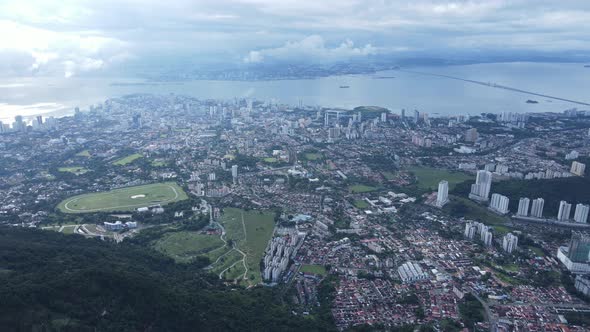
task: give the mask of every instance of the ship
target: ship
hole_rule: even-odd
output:
[[[342,89],[346,88],[350,88],[350,86],[346,85],[341,85],[340,88]]]

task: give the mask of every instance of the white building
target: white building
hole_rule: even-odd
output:
[[[109,222],[104,222],[103,224],[105,229],[111,231],[115,231],[124,229],[125,226],[121,221],[117,221],[113,223]]]
[[[524,216],[524,217],[528,216],[528,214],[530,202],[529,198],[523,197],[525,198],[520,198],[519,203],[517,215],[520,216]]]
[[[517,236],[512,234],[513,233],[507,233],[503,238],[503,245],[502,243],[503,249],[508,253],[512,253],[516,248],[517,250],[518,242],[518,238]]]
[[[469,239],[473,239],[477,231],[477,225],[473,222],[467,222],[465,226],[464,236]]]
[[[505,196],[500,194],[494,193],[492,196],[491,201],[489,207],[492,210],[501,214],[505,214],[508,213],[508,209],[509,201],[508,197]]]
[[[573,150],[570,153],[566,154],[565,158],[566,160],[570,160],[577,159],[579,157],[579,153],[577,151]]]
[[[398,267],[398,273],[403,283],[409,283],[417,281],[426,279],[428,278],[428,274],[424,272],[421,268],[418,263],[411,262],[407,262]]]
[[[480,201],[486,201],[488,200],[491,187],[492,179],[492,173],[485,170],[481,170],[477,172],[476,182],[471,187],[471,193],[469,194],[469,198]]]
[[[443,180],[439,182],[437,196],[437,203],[436,201],[437,206],[442,207],[448,202],[448,182],[449,181]]]
[[[590,209],[590,206],[579,203],[577,203],[574,215],[574,220],[579,223],[587,223],[587,221]]]
[[[543,214],[544,203],[544,199],[542,198],[537,198],[532,201],[531,216],[532,217],[538,218],[542,218]]]
[[[571,204],[570,204],[565,201],[560,201],[559,209],[557,217],[558,221],[567,221],[570,219],[571,209]]]
[[[573,161],[575,162],[572,162],[570,173],[580,176],[583,176],[584,174],[585,169],[586,165],[583,163],[579,163],[581,162]]]

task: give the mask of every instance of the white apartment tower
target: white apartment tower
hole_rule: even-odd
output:
[[[532,201],[531,216],[532,217],[537,218],[541,218],[543,217],[544,199],[542,198],[537,198]]]
[[[503,245],[502,243],[503,248],[506,252],[511,253],[517,248],[518,244],[518,237],[512,234],[513,233],[507,233],[503,238]]]
[[[520,198],[519,203],[518,209],[517,216],[524,216],[524,217],[528,216],[528,214],[530,202],[529,198],[523,197],[525,198]]]
[[[437,196],[437,203],[436,201],[437,206],[441,207],[445,205],[448,201],[448,181],[444,180],[443,180],[439,182]]]
[[[570,219],[571,209],[571,204],[570,204],[565,201],[560,201],[559,209],[557,217],[558,221],[567,221]]]
[[[578,203],[575,210],[574,217],[575,222],[580,223],[587,223],[587,221],[590,209],[590,206],[579,203]]]
[[[480,201],[487,201],[489,196],[492,180],[492,172],[481,170],[477,172],[476,182],[471,187],[471,193],[469,194],[469,198]]]
[[[494,193],[491,198],[491,202],[490,203],[489,208],[499,213],[504,214],[508,213],[509,198],[505,196],[500,194]]]

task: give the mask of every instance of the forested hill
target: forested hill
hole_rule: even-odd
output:
[[[215,278],[203,273],[199,266],[175,264],[172,260],[139,246],[131,244],[114,244],[73,235],[19,228],[0,227],[0,330],[5,331],[215,331],[238,330],[275,331],[304,330],[309,331],[331,329],[330,325],[324,326],[320,321],[293,316],[288,307],[281,305],[276,290],[265,288],[246,290],[231,290],[222,285]]]

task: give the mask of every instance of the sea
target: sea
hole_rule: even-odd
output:
[[[539,63],[518,62],[405,68],[368,74],[334,76],[312,79],[254,81],[222,81],[200,80],[180,82],[150,82],[134,78],[122,77],[97,78],[79,77],[34,77],[0,78],[0,121],[11,122],[17,114],[29,119],[37,115],[50,116],[62,116],[72,114],[75,107],[85,110],[91,105],[103,102],[107,99],[135,93],[170,94],[188,95],[201,99],[220,99],[247,98],[276,103],[350,109],[361,105],[382,106],[394,112],[419,110],[433,116],[460,115],[474,115],[482,113],[519,112],[559,112],[568,109],[590,110],[590,106],[498,88],[494,84],[590,104],[590,69],[579,63]],[[480,84],[442,76],[447,76],[486,83]]]

